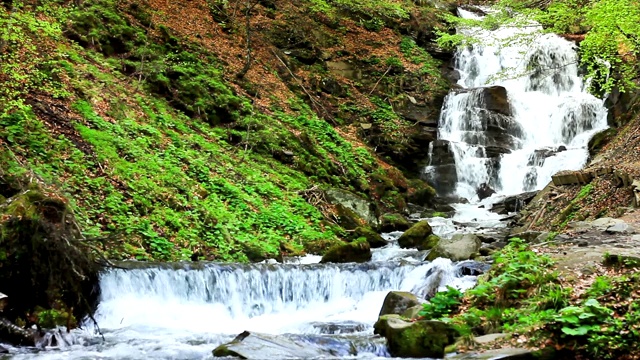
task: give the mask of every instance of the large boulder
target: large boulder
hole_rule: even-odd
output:
[[[333,188],[326,191],[327,198],[332,204],[339,205],[350,210],[356,214],[370,225],[374,227],[378,227],[378,221],[375,209],[375,205],[363,198],[348,191]]]
[[[445,348],[449,345],[454,343],[456,338],[459,334],[452,326],[443,322],[429,320],[409,321],[402,320],[400,315],[391,314],[380,317],[374,326],[374,333],[384,336],[387,340],[387,345],[390,355],[394,357],[423,358],[443,358],[445,354]]]
[[[436,244],[438,240],[437,236],[433,237],[433,231],[427,220],[422,220],[403,233],[398,240],[398,244],[403,248],[416,248],[420,250],[427,250],[432,248]]]
[[[404,231],[410,228],[412,226],[407,219],[403,216],[399,214],[392,214],[388,213],[383,215],[380,220],[381,226],[380,231],[385,233],[389,232],[398,231]]]
[[[398,291],[390,291],[386,296],[379,314],[379,316],[390,314],[401,314],[411,307],[422,304],[414,294],[408,292]]]
[[[371,260],[372,254],[371,256],[370,246],[366,239],[361,238],[349,243],[343,243],[335,245],[328,250],[321,259],[321,263],[342,263],[355,262],[359,263]]]
[[[234,340],[216,347],[213,351],[213,357],[234,357],[244,359],[288,359],[311,358],[321,358],[334,355],[327,349],[313,345],[309,342],[280,335],[272,335],[245,331],[237,336]]]
[[[447,258],[453,261],[458,261],[467,260],[475,256],[478,252],[482,244],[481,240],[475,234],[457,234],[449,239],[442,238],[427,256],[426,260],[432,261],[439,257]]]

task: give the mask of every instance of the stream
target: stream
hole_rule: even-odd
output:
[[[368,359],[389,357],[383,338],[374,337],[372,326],[377,319],[385,295],[393,289],[421,293],[426,287],[444,289],[447,284],[464,290],[475,285],[476,277],[461,275],[462,264],[443,259],[423,263],[425,252],[399,248],[395,242],[400,233],[383,234],[391,243],[386,247],[373,250],[373,260],[363,264],[320,264],[317,256],[289,259],[285,263],[235,264],[207,263],[169,263],[161,264],[130,262],[120,264],[127,269],[111,269],[101,275],[102,296],[95,316],[105,340],[88,321],[83,329],[55,335],[59,346],[38,350],[10,348],[14,359],[212,359],[212,350],[245,330],[302,337],[330,339],[340,358]],[[603,101],[588,94],[579,72],[574,44],[554,35],[541,35],[530,45],[516,43],[502,50],[496,45],[464,47],[456,53],[455,68],[459,75],[458,85],[445,100],[439,124],[439,144],[432,145],[433,163],[424,171],[434,178],[439,192],[468,198],[470,204],[453,204],[457,211],[452,219],[428,218],[438,236],[450,236],[455,233],[476,232],[505,226],[501,216],[486,210],[501,196],[539,189],[548,183],[552,174],[560,170],[581,168],[587,160],[586,145],[592,134],[607,127]],[[487,39],[505,39],[520,32],[540,31],[532,25],[525,30],[501,29],[480,34]],[[480,202],[475,190],[484,182],[496,190],[496,194]],[[509,103],[489,99],[485,89],[505,93]],[[526,73],[515,79],[495,77],[509,68]],[[437,146],[443,147],[438,154],[449,154],[448,161],[436,158]],[[460,9],[460,16],[468,18],[478,17],[474,13]],[[472,228],[455,224],[474,223]],[[438,272],[439,281],[435,284],[433,274]],[[348,355],[354,347],[358,355]]]

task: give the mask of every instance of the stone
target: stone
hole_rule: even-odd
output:
[[[379,234],[369,227],[363,226],[354,229],[354,235],[355,239],[362,237],[366,239],[369,244],[370,248],[379,248],[388,245],[388,242]]]
[[[374,333],[384,336],[387,340],[387,345],[390,355],[394,357],[425,358],[443,358],[445,354],[445,348],[449,345],[454,343],[456,338],[460,334],[450,325],[439,321],[425,320],[421,320],[409,322],[401,319],[399,315],[391,314],[380,317],[374,326]]]
[[[419,250],[427,250],[433,248],[439,240],[433,237],[433,231],[427,220],[422,220],[403,233],[398,240],[399,246],[403,248],[415,248]]]
[[[462,261],[456,265],[456,269],[459,275],[466,276],[478,276],[486,272],[490,269],[491,265],[486,263],[481,262],[477,261],[469,260],[467,261]]]
[[[606,231],[606,230],[614,225],[624,223],[624,221],[619,219],[616,219],[608,217],[602,217],[604,218],[599,218],[591,222],[591,226],[596,229],[602,231]]]
[[[370,325],[363,323],[352,321],[344,321],[342,322],[330,322],[326,323],[322,322],[314,322],[310,324],[313,328],[318,330],[320,334],[336,335],[337,334],[348,334],[365,331],[370,327]]]
[[[426,168],[424,172],[421,174],[421,178],[428,182],[432,186],[436,189],[437,194],[440,196],[446,196],[454,194],[458,180],[456,165],[454,164],[448,164],[444,165],[438,165]]]
[[[530,191],[519,194],[505,197],[505,198],[493,204],[491,211],[502,215],[507,214],[511,212],[516,212],[522,210],[536,195],[539,191]]]
[[[8,349],[1,345],[0,346],[0,354],[6,354],[10,353]]]
[[[478,254],[478,252],[482,244],[480,240],[476,235],[470,234],[455,234],[451,239],[442,238],[438,243],[431,251],[426,258],[427,261],[432,261],[439,257],[447,258],[453,261],[458,261],[467,260]]]
[[[346,263],[353,262],[360,263],[370,261],[372,256],[369,243],[365,240],[357,240],[350,243],[343,243],[332,246],[324,255],[319,263]]]
[[[492,189],[487,183],[483,183],[476,189],[476,193],[480,201],[486,198],[487,198],[496,193],[494,189]]]
[[[411,227],[409,221],[399,214],[394,214],[388,213],[381,216],[380,221],[380,231],[386,233],[396,231],[405,231]]]
[[[327,199],[333,204],[339,204],[349,209],[355,213],[373,227],[378,227],[378,220],[375,211],[375,205],[363,198],[348,191],[334,188],[326,191]]]
[[[423,305],[418,305],[410,307],[401,314],[403,318],[410,319],[415,319],[419,317],[419,313],[424,309]]]
[[[271,335],[245,331],[237,336],[235,339],[228,343],[220,345],[213,350],[213,357],[237,357],[243,359],[270,359],[315,358],[326,357],[332,355],[329,351],[313,346],[306,342],[291,339],[281,335]]]
[[[509,334],[503,333],[496,333],[492,334],[488,334],[482,336],[474,337],[474,341],[477,343],[482,344],[486,344],[509,336]]]
[[[379,313],[379,316],[390,314],[400,314],[404,313],[407,309],[422,304],[414,294],[408,292],[398,291],[390,291],[386,296],[383,302],[383,304]]]
[[[609,128],[599,132],[592,136],[588,143],[588,147],[589,153],[591,157],[595,156],[598,151],[606,144],[613,139],[617,132],[617,128]]]
[[[352,80],[360,80],[362,77],[362,71],[351,64],[343,61],[326,61],[327,69],[333,74]]]
[[[633,180],[632,184],[631,185],[633,191],[634,197],[634,207],[638,208],[639,206],[640,208],[640,180]]]
[[[624,223],[618,223],[608,227],[605,231],[608,233],[612,233],[625,234],[633,232],[633,228],[628,224],[623,222]]]
[[[499,349],[496,349],[484,351],[480,353],[464,353],[449,357],[447,357],[447,360],[520,360],[532,360],[536,359],[532,351],[526,349],[514,348],[503,348]]]
[[[593,178],[593,174],[583,171],[570,171],[564,170],[552,175],[552,181],[555,186],[569,185],[578,184],[585,184],[590,182]]]
[[[2,312],[7,305],[9,300],[8,296],[2,293],[0,293],[0,312]]]

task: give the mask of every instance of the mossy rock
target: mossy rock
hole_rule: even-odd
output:
[[[371,248],[379,248],[387,245],[388,243],[381,235],[374,231],[371,227],[365,226],[361,226],[355,229],[354,234],[356,239],[361,238],[365,238],[369,244]]]
[[[399,214],[393,214],[389,213],[382,215],[380,220],[381,224],[380,232],[404,231],[412,227],[408,220]]]
[[[2,315],[12,321],[30,314],[39,313],[42,327],[64,324],[73,327],[76,323],[75,319],[81,319],[94,310],[99,294],[97,286],[100,267],[77,227],[73,213],[66,200],[50,189],[45,189],[38,183],[34,181],[0,205],[0,251],[2,263],[0,267],[0,283],[3,287],[3,291],[11,300],[11,308]]]
[[[434,200],[436,196],[436,190],[424,182],[420,181],[420,182],[413,181],[410,185],[415,186],[412,191],[410,191],[407,198],[408,202],[421,206],[429,206],[433,205]]]
[[[427,220],[422,220],[414,225],[404,233],[401,236],[398,240],[398,244],[403,248],[416,248],[420,250],[426,250],[430,249],[437,244],[439,238],[433,235],[433,231]]]
[[[351,209],[341,204],[336,204],[337,221],[339,225],[343,228],[347,230],[354,230],[364,224],[364,220],[356,213]]]
[[[454,343],[456,338],[459,334],[451,325],[440,321],[422,320],[412,322],[403,320],[399,315],[392,314],[380,316],[374,327],[374,333],[384,336],[387,340],[387,346],[390,353],[393,357],[424,358],[443,358],[445,354],[445,348],[449,345]]]
[[[337,238],[330,239],[319,239],[311,241],[304,242],[304,251],[309,254],[323,255],[330,249],[335,246],[343,244],[343,242]]]
[[[409,292],[399,291],[390,291],[386,296],[383,302],[383,304],[379,313],[379,316],[390,314],[400,314],[404,313],[408,309],[421,304],[416,295]]]
[[[350,243],[343,243],[332,247],[325,253],[320,262],[323,263],[346,263],[353,262],[360,263],[369,261],[372,257],[369,244],[364,237]]]
[[[447,258],[453,261],[458,261],[467,260],[476,257],[479,253],[482,243],[480,239],[476,235],[470,234],[457,234],[449,239],[442,238],[428,255],[425,260],[432,261],[439,257]]]

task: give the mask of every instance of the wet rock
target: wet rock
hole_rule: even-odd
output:
[[[344,263],[353,262],[360,263],[369,261],[372,257],[369,244],[367,241],[357,240],[350,243],[344,243],[335,245],[328,250],[321,259],[320,263]]]
[[[316,329],[322,334],[336,335],[337,334],[349,334],[364,331],[368,329],[370,325],[362,323],[351,321],[343,321],[345,322],[326,323],[316,322],[310,324],[315,329]]]
[[[309,343],[300,341],[296,339],[291,339],[281,335],[271,335],[245,331],[230,342],[219,346],[213,350],[213,357],[238,357],[242,359],[280,359],[303,358],[317,358],[326,357],[332,355],[329,351],[310,345]]]
[[[487,183],[483,183],[476,189],[476,193],[480,200],[487,198],[496,193],[494,189],[492,189]]]
[[[356,214],[370,225],[374,227],[378,227],[378,220],[375,214],[375,206],[370,202],[348,191],[337,189],[330,189],[326,191],[327,199],[333,204],[340,205],[345,208],[350,210]],[[354,229],[355,227],[350,228]]]
[[[505,241],[509,235],[509,231],[510,230],[506,229],[499,230],[501,229],[498,230],[480,233],[475,233],[476,237],[477,235],[483,243],[494,243],[498,241]]]
[[[427,220],[422,220],[403,233],[398,240],[398,244],[403,248],[416,248],[419,250],[427,250],[432,248],[439,241],[433,236],[433,231]]]
[[[561,145],[561,146],[553,148],[551,147],[547,147],[535,150],[533,154],[530,155],[528,161],[527,166],[537,166],[539,167],[543,165],[545,160],[549,157],[554,156],[558,153],[566,150],[566,147]]]
[[[386,296],[384,300],[380,311],[379,316],[390,314],[401,314],[410,308],[422,304],[414,294],[408,292],[396,291],[390,291]]]
[[[490,210],[493,212],[500,214],[507,214],[511,212],[516,212],[521,210],[534,198],[538,191],[530,191],[520,194],[506,197],[503,199],[495,203]]]
[[[387,245],[388,243],[382,236],[369,227],[362,226],[354,229],[354,235],[355,239],[361,238],[365,238],[371,249],[372,248],[379,248]]]
[[[458,180],[456,165],[454,164],[448,164],[446,165],[439,165],[427,168],[422,175],[423,179],[436,189],[438,195],[443,196],[454,194],[456,188],[456,184]]]
[[[431,143],[432,150],[431,151],[430,165],[433,166],[446,165],[451,164],[455,164],[455,160],[454,153],[448,140],[437,140]]]
[[[491,265],[486,263],[475,261],[461,261],[456,266],[457,273],[464,276],[478,276],[486,272],[490,269]]]
[[[1,345],[0,346],[0,354],[8,354],[9,352],[9,350]]]
[[[390,354],[395,357],[430,358],[443,358],[445,353],[445,348],[454,342],[456,337],[460,334],[450,325],[443,322],[422,320],[410,322],[402,320],[399,315],[391,314],[380,317],[374,326],[374,333],[384,336],[387,340],[387,346]]]
[[[447,258],[453,261],[458,261],[467,260],[478,254],[478,252],[482,244],[480,240],[476,235],[470,234],[457,234],[449,239],[442,238],[427,256],[426,261],[432,261],[439,257]]]
[[[411,224],[402,215],[398,214],[383,214],[380,220],[380,231],[386,233],[396,231],[404,231],[410,228]]]

